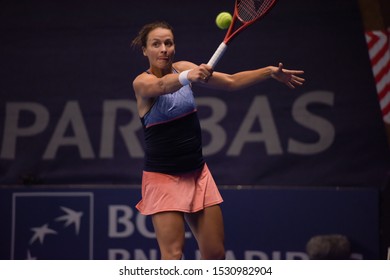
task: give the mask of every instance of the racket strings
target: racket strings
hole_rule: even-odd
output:
[[[237,8],[238,16],[242,22],[248,22],[253,20],[261,16],[265,13],[271,8],[275,1],[276,0],[237,0]]]

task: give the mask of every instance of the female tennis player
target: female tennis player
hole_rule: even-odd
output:
[[[149,68],[136,77],[133,82],[138,111],[144,129],[145,151],[145,161],[142,179],[142,198],[136,207],[143,215],[151,215],[162,259],[181,259],[185,240],[185,221],[188,224],[197,241],[202,259],[225,259],[223,218],[220,206],[223,200],[202,154],[201,130],[191,85],[196,83],[208,88],[229,91],[239,90],[272,78],[292,88],[302,85],[304,79],[299,76],[304,71],[284,69],[281,63],[278,67],[270,66],[255,70],[239,72],[232,75],[215,71],[205,64],[199,65],[186,61],[174,62],[175,48],[173,29],[167,22],[154,22],[143,26],[131,44],[142,49],[143,54],[149,61]]]

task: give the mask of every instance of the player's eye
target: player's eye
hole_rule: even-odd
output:
[[[169,47],[173,46],[173,42],[171,41],[166,41],[165,44],[168,48]]]

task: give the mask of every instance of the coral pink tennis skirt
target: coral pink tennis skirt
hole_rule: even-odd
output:
[[[170,175],[161,173],[144,171],[142,179],[142,200],[135,206],[142,214],[149,215],[166,211],[177,211],[191,213],[199,211],[210,206],[219,204],[223,201],[215,182],[206,164],[202,168],[194,172],[177,175]]]

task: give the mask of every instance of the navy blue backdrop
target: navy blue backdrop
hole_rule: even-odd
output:
[[[190,60],[196,63],[207,62],[223,38],[225,32],[217,28],[214,22],[215,16],[222,11],[231,11],[233,1],[192,1],[189,5],[173,1],[3,1],[0,5],[0,175],[0,184],[17,184],[27,180],[48,184],[74,183],[79,184],[139,184],[143,158],[141,125],[136,113],[132,79],[148,66],[141,52],[130,49],[130,42],[142,25],[154,20],[167,20],[175,27],[177,60]],[[317,0],[280,1],[268,16],[241,35],[230,46],[216,70],[232,73],[238,71],[283,63],[289,69],[304,69],[307,82],[303,87],[293,91],[283,85],[271,80],[239,92],[229,93],[195,88],[204,134],[204,153],[217,182],[221,184],[282,185],[301,186],[377,186],[382,184],[389,166],[389,156],[357,2],[352,0],[330,1],[323,5]]]
[[[134,206],[139,200],[140,192],[138,186],[80,186],[74,185],[70,188],[66,186],[46,186],[32,189],[28,188],[0,187],[0,218],[4,230],[0,231],[0,259],[160,259],[159,252],[150,217],[141,215]],[[378,192],[373,188],[321,188],[267,187],[241,188],[229,186],[221,186],[221,193],[224,198],[223,209],[226,235],[225,242],[227,259],[308,259],[305,247],[310,238],[316,235],[339,234],[347,236],[351,244],[351,259],[379,259],[379,233]],[[194,236],[187,229],[184,253],[186,259],[200,259]]]

